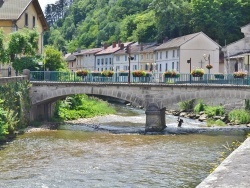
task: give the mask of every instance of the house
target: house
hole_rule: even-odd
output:
[[[67,67],[70,71],[75,72],[77,70],[76,61],[76,55],[75,57],[74,53],[69,53],[64,56],[65,60],[67,63]]]
[[[138,70],[140,66],[139,56],[141,48],[141,47],[142,46],[137,43],[130,43],[129,47],[128,45],[127,47],[129,48],[129,52],[126,52],[124,48],[127,48],[125,47],[123,47],[118,51],[114,53],[114,69],[116,72],[123,71],[127,71],[129,68],[129,53],[131,58],[130,61],[130,69],[131,71],[136,70]]]
[[[48,30],[49,28],[39,3],[38,0],[0,0],[0,28],[2,28],[5,34],[8,34],[24,28],[28,28],[30,29],[37,28],[37,30],[39,34],[39,49],[38,53],[42,54],[43,46],[43,37],[44,31]]]
[[[155,55],[154,51],[157,46],[157,44],[155,43],[151,43],[153,44],[141,45],[140,58],[140,69],[143,70],[149,71],[153,71],[157,69],[155,61]]]
[[[221,72],[219,62],[219,57],[220,45],[218,44],[202,32],[197,32],[199,33],[195,33],[168,40],[162,44],[155,48],[155,61],[158,73],[162,73],[167,70],[175,70],[181,73],[185,73],[189,74],[191,69],[199,68],[203,68],[208,74],[208,72],[212,73],[217,73]],[[210,64],[214,67],[209,71],[206,67],[207,64]],[[191,61],[191,63],[186,63]]]
[[[224,53],[224,66],[225,72],[229,74],[237,71],[241,71],[250,72],[250,66],[249,68],[250,60],[250,22],[249,24],[242,27],[241,26],[241,31],[244,35],[244,38],[241,39],[225,46],[221,49]]]
[[[125,48],[128,45],[132,44],[134,42],[129,42],[122,44],[121,42],[115,43],[117,42],[113,42],[111,46],[108,47],[107,44],[104,44],[104,46],[103,50],[95,54],[96,56],[96,61],[95,70],[98,71],[111,70],[115,70],[114,59],[114,53],[120,50]],[[118,56],[115,57],[118,58],[120,57]],[[117,59],[116,59],[116,61],[120,61]]]
[[[96,63],[96,58],[95,54],[101,51],[103,49],[101,48],[95,48],[91,49],[88,49],[82,50],[78,52],[74,53],[74,55],[76,58],[76,70],[81,69],[86,69],[92,71],[96,70],[96,66],[95,61]]]

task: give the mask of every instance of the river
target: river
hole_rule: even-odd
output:
[[[17,137],[14,141],[8,143],[1,147],[0,152],[0,188],[88,188],[96,187],[107,188],[120,187],[124,188],[167,187],[172,188],[183,187],[192,188],[199,184],[204,178],[208,176],[209,172],[219,158],[221,152],[226,151],[224,145],[230,144],[234,141],[244,141],[245,135],[201,135],[197,134],[181,135],[164,134],[162,135],[146,135],[138,133],[129,133],[133,130],[139,130],[144,127],[145,116],[144,111],[132,109],[126,110],[130,107],[119,107],[119,115],[115,118],[107,118],[102,122],[94,122],[98,127],[79,125],[78,124],[62,126],[60,130],[52,131],[46,131],[26,133]],[[177,126],[176,117],[171,116],[167,116],[166,121],[168,125]],[[184,126],[203,125],[198,122],[191,120],[184,120]],[[104,130],[125,130],[115,134],[109,131]]]

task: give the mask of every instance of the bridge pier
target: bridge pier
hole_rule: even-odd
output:
[[[150,104],[147,108],[145,114],[146,112],[146,119],[145,132],[159,132],[165,129],[166,128],[165,113],[166,108],[159,109],[157,105],[153,104]]]
[[[46,104],[33,105],[30,112],[30,120],[32,121],[37,120],[42,121],[46,121],[50,119],[51,117],[52,119],[53,113],[53,103],[44,103]]]

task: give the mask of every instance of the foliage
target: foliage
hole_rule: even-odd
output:
[[[236,110],[231,110],[233,111],[229,112],[228,117],[230,121],[231,122],[235,123],[244,124],[250,123],[250,115],[248,111],[240,109],[234,109]]]
[[[206,67],[208,69],[212,69],[213,67],[211,64],[207,64]]]
[[[120,40],[124,41],[138,41],[141,43],[156,41],[161,42],[166,38],[170,39],[188,34],[202,31],[221,45],[225,45],[225,40],[228,44],[243,37],[239,28],[249,23],[250,17],[249,11],[250,7],[250,1],[246,0],[239,1],[231,0],[218,0],[214,1],[196,0],[111,0],[100,1],[96,0],[77,0],[73,1],[69,0],[61,0],[53,4],[46,5],[45,14],[48,23],[52,26],[49,32],[45,33],[45,44],[53,45],[59,50],[65,52],[66,50],[70,52],[77,50],[77,48],[83,48],[100,47],[105,42],[109,43]]]
[[[114,71],[109,70],[105,70],[101,72],[101,75],[105,77],[112,77],[114,75]]]
[[[134,70],[136,71],[132,71],[132,75],[135,77],[145,77],[146,75],[146,71],[142,70]]]
[[[116,113],[114,109],[110,107],[108,103],[96,98],[90,97],[86,95],[72,95],[74,96],[67,97],[66,100],[58,102],[57,105],[55,113],[55,117],[60,118],[64,120],[70,120],[82,118],[86,118],[93,117],[99,115],[104,115]]]
[[[247,73],[246,75],[246,72],[238,71],[239,72],[234,72],[233,74],[234,78],[242,78],[246,77]]]
[[[39,62],[41,57],[39,56],[23,56],[25,57],[15,58],[15,59],[12,64],[12,65],[17,72],[21,72],[25,69],[28,69],[32,71],[38,71],[40,69],[40,65],[39,67],[38,62]]]
[[[205,72],[204,73],[204,69],[200,68],[197,68],[193,70],[192,69],[191,74],[192,76],[197,77],[203,76]]]
[[[250,99],[245,99],[245,109],[246,111],[250,111]]]
[[[176,72],[177,71],[171,70],[173,71],[167,70],[169,71],[166,71],[163,73],[165,77],[178,77],[181,75]]]
[[[13,135],[15,130],[22,128],[28,125],[28,118],[29,120],[28,113],[30,106],[29,89],[30,85],[29,82],[24,82],[10,83],[5,85],[1,85],[0,88],[0,99],[4,99],[0,101],[0,139],[5,139],[9,135]]]
[[[206,124],[207,122],[207,126],[209,126],[209,127],[214,125],[221,126],[226,126],[226,123],[219,119],[217,120],[216,120],[211,119],[207,120]]]
[[[192,111],[194,109],[195,99],[190,99],[192,100],[183,101],[179,103],[178,104],[180,109],[184,111]]]
[[[224,108],[221,106],[206,106],[205,109],[205,114],[209,115],[207,116],[209,117],[218,116],[222,116],[225,112],[224,113]]]
[[[47,70],[52,71],[56,71],[65,70],[66,68],[66,63],[63,58],[62,53],[56,49],[52,46],[46,46],[45,49],[45,55],[44,53],[45,59],[45,66]]]
[[[7,62],[8,60],[7,61],[8,56],[7,58],[7,53],[6,49],[4,45],[4,34],[2,29],[0,27],[0,62],[3,63]]]
[[[87,76],[89,73],[89,71],[84,69],[82,70],[77,70],[76,73],[77,76]]]
[[[194,108],[194,112],[197,113],[198,113],[205,110],[206,106],[206,105],[201,99],[196,106]]]

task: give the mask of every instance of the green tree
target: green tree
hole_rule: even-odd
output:
[[[4,30],[0,29],[0,62],[3,63],[7,62],[8,60],[8,58],[5,46],[4,45],[4,36],[3,31]]]
[[[55,71],[66,70],[66,64],[64,60],[63,59],[62,53],[56,49],[52,46],[46,46],[45,49],[45,55],[44,53],[45,59],[44,58],[45,62],[45,66],[47,70],[48,69],[50,71]]]

